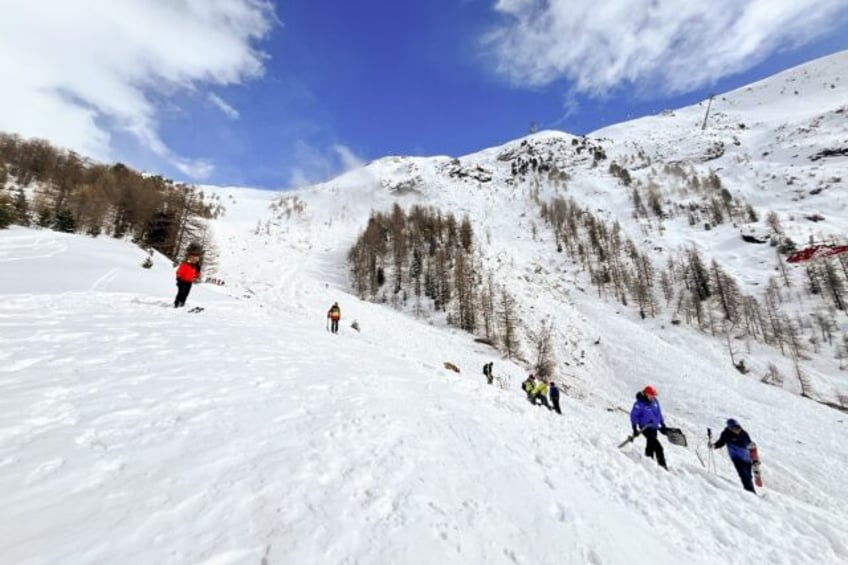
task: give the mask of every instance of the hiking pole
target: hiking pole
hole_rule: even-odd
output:
[[[703,468],[706,468],[706,466],[703,459],[700,453],[699,448],[696,444],[695,449],[695,454],[698,460]]]

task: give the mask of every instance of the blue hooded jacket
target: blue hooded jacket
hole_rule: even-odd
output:
[[[631,424],[641,430],[647,428],[657,429],[665,426],[664,421],[659,403],[656,399],[650,400],[641,390],[636,396],[636,400],[630,413]]]
[[[737,435],[731,431],[728,426],[722,432],[718,441],[713,444],[713,449],[719,449],[727,444],[728,451],[730,458],[747,462],[751,461],[749,448],[751,440],[748,434],[742,429]]]

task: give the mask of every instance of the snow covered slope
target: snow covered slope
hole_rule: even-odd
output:
[[[756,290],[774,250],[742,243],[730,224],[696,232],[682,220],[666,221],[661,232],[630,216],[629,194],[567,134],[547,132],[459,159],[387,157],[318,186],[282,195],[240,188],[218,188],[228,213],[213,223],[222,286],[197,285],[188,303],[206,307],[199,315],[168,307],[175,291],[170,266],[157,256],[150,271],[140,268],[144,253],[124,242],[16,228],[0,234],[0,563],[362,563],[657,563],[843,563],[848,561],[848,453],[844,414],[734,371],[720,339],[596,299],[576,265],[557,251],[539,216],[537,200],[564,192],[619,222],[644,247],[669,249],[692,243],[719,257]],[[835,80],[848,59],[844,53],[772,79],[812,89],[826,75],[836,86],[794,112],[795,98],[768,81],[714,100],[715,119],[701,135],[698,107],[616,126],[594,135],[596,145],[646,179],[652,168],[677,159],[702,171],[719,166],[740,193],[780,212],[792,233],[845,232],[844,193],[831,180],[848,166],[843,156],[810,162],[807,154],[846,141],[837,110],[846,99],[845,82]],[[527,370],[433,319],[419,319],[350,295],[345,257],[372,209],[386,210],[394,204],[425,204],[472,216],[485,266],[519,299],[523,325],[531,329],[550,315],[556,322],[560,379],[569,386],[561,417],[529,405],[517,387]],[[687,432],[690,448],[666,446],[670,473],[641,455],[641,440],[618,450],[629,431],[628,411],[635,391],[650,382],[658,389],[667,422]],[[759,498],[743,492],[725,452],[715,452],[715,472],[706,468],[705,428],[719,431],[728,416],[739,419],[760,447],[766,485]],[[527,156],[530,146],[537,156],[551,153],[571,177],[566,187],[513,178],[508,157]],[[326,332],[324,315],[331,302],[340,301],[343,317],[340,336]],[[816,116],[823,117],[795,159],[791,145]],[[507,388],[486,385],[479,368],[490,360]],[[828,218],[811,227],[793,212],[806,205]],[[773,171],[802,168],[789,188],[770,178]],[[752,343],[753,356],[785,364],[778,354]],[[830,188],[792,202],[822,180]],[[709,151],[721,140],[727,141],[719,158]],[[460,375],[443,369],[447,360],[462,368]]]
[[[136,249],[118,255],[115,242],[20,229],[0,232],[3,266],[53,284],[30,293],[8,292],[12,277],[2,277],[3,366],[0,370],[0,501],[4,509],[0,539],[5,562],[16,563],[562,563],[632,563],[635,555],[659,563],[751,563],[839,563],[848,557],[842,533],[847,529],[844,424],[837,412],[721,370],[721,355],[707,339],[654,336],[604,305],[588,301],[582,305],[590,318],[573,321],[587,331],[604,330],[605,340],[588,353],[599,370],[596,387],[607,388],[614,375],[655,380],[671,424],[684,427],[695,444],[706,425],[718,428],[726,414],[740,418],[760,444],[767,486],[761,499],[742,492],[723,453],[716,455],[716,474],[703,470],[693,451],[667,446],[670,474],[641,456],[639,447],[615,448],[627,432],[627,393],[608,403],[597,396],[565,399],[561,418],[527,404],[517,389],[520,368],[496,360],[496,374],[513,377],[509,391],[486,385],[476,369],[494,357],[463,334],[438,329],[380,306],[363,303],[316,285],[280,290],[279,301],[225,295],[219,287],[194,289],[189,302],[207,307],[197,316],[169,308],[171,274],[161,272],[163,287],[143,282],[149,273],[138,267],[138,288],[110,287],[108,275],[139,261]],[[340,297],[345,318],[340,336],[332,336],[322,327],[324,306]],[[67,292],[63,278],[51,276],[52,266],[67,260],[73,280],[92,282]],[[279,280],[302,283],[310,269],[293,263]],[[441,367],[447,359],[463,368],[459,376]],[[47,257],[34,251],[48,247],[64,250]],[[349,329],[352,317],[360,322],[362,333]]]

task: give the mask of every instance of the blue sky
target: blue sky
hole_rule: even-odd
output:
[[[39,4],[49,0],[34,0],[25,7],[14,7],[5,27],[0,22],[0,53],[28,52],[35,65],[14,67],[0,59],[0,73],[17,70],[4,84],[21,84],[5,95],[33,101],[31,107],[0,114],[0,129],[45,138],[101,160],[118,161],[187,181],[280,188],[323,180],[363,161],[387,155],[462,155],[526,135],[533,120],[543,127],[584,134],[608,124],[696,102],[711,93],[725,91],[826,54],[848,49],[848,8],[843,0],[714,0],[701,6],[683,0],[622,0],[602,4],[573,0],[290,0],[234,0],[206,5],[179,0],[128,0],[106,8],[95,0],[83,0],[45,26]],[[31,67],[51,69],[40,74]]]

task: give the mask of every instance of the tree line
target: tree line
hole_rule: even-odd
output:
[[[398,308],[411,308],[416,314],[443,313],[447,324],[481,336],[480,340],[498,348],[511,358],[520,357],[522,349],[520,324],[516,300],[501,286],[495,284],[493,274],[483,268],[475,248],[475,233],[468,215],[459,220],[451,213],[444,214],[436,208],[414,205],[407,212],[396,203],[389,213],[372,212],[365,228],[349,251],[348,258],[352,285],[359,298],[381,303],[389,303]]]
[[[193,185],[181,183],[155,175],[142,174],[121,163],[108,165],[94,162],[74,152],[56,148],[47,141],[0,133],[0,228],[12,225],[33,226],[71,233],[82,233],[95,237],[103,234],[118,238],[129,237],[140,246],[155,249],[174,260],[178,259],[190,243],[203,244],[206,237],[206,220],[222,213],[223,207],[215,196],[210,197]]]
[[[696,247],[685,248],[671,255],[664,266],[658,268],[647,253],[640,251],[633,241],[623,237],[619,223],[606,223],[571,199],[556,197],[540,204],[540,215],[553,232],[558,252],[565,252],[583,267],[599,297],[611,298],[624,305],[635,305],[642,317],[655,316],[670,308],[672,324],[684,323],[726,339],[731,361],[741,373],[749,371],[742,360],[737,361],[734,341],[747,338],[773,346],[791,360],[802,395],[830,405],[835,405],[815,397],[810,377],[800,367],[812,348],[816,353],[826,344],[831,347],[842,370],[848,359],[848,334],[839,333],[836,313],[846,311],[848,284],[848,256],[840,255],[830,260],[809,263],[805,268],[806,281],[801,285],[788,274],[782,256],[796,248],[783,233],[775,213],[768,214],[767,223],[773,231],[770,239],[779,266],[761,298],[743,294],[737,281],[714,259],[706,263]],[[797,306],[802,298],[813,299],[816,308],[812,316],[802,316],[800,312],[787,311],[787,306]],[[783,378],[772,364],[762,381],[782,386]],[[840,398],[836,408],[848,408],[848,398]]]
[[[811,378],[802,370],[801,362],[824,347],[831,347],[841,371],[848,366],[848,335],[837,321],[838,312],[845,312],[848,284],[848,257],[842,256],[806,265],[806,280],[800,284],[789,275],[783,257],[797,249],[795,242],[783,232],[777,214],[769,212],[764,221],[770,231],[769,235],[745,239],[753,243],[768,243],[774,248],[777,267],[765,293],[756,297],[742,294],[736,280],[716,261],[705,262],[695,246],[674,251],[664,265],[655,266],[649,255],[624,236],[618,222],[605,222],[571,201],[557,196],[545,202],[540,196],[543,187],[558,193],[567,192],[570,179],[568,168],[580,164],[580,149],[588,149],[594,168],[607,157],[602,150],[585,140],[572,139],[573,154],[559,142],[543,154],[526,142],[497,156],[500,161],[511,161],[511,176],[504,181],[509,185],[528,183],[531,197],[541,208],[541,217],[552,227],[558,252],[567,251],[586,271],[599,296],[612,298],[624,305],[634,304],[642,317],[655,316],[670,309],[672,324],[686,323],[725,339],[733,365],[741,372],[749,372],[742,359],[736,356],[739,340],[750,339],[776,347],[791,360],[803,396],[843,410],[848,406],[848,397],[841,395],[835,404],[812,392]],[[761,216],[745,198],[733,195],[714,169],[701,176],[689,162],[668,162],[657,169],[642,150],[633,155],[621,155],[607,169],[629,193],[633,216],[646,236],[651,229],[663,230],[663,223],[683,214],[690,226],[701,225],[705,231],[724,223],[740,224],[758,222]],[[783,378],[772,363],[762,381],[782,386]],[[815,312],[802,315],[796,306],[803,297],[811,301]],[[647,172],[637,179],[625,166],[630,165]]]

